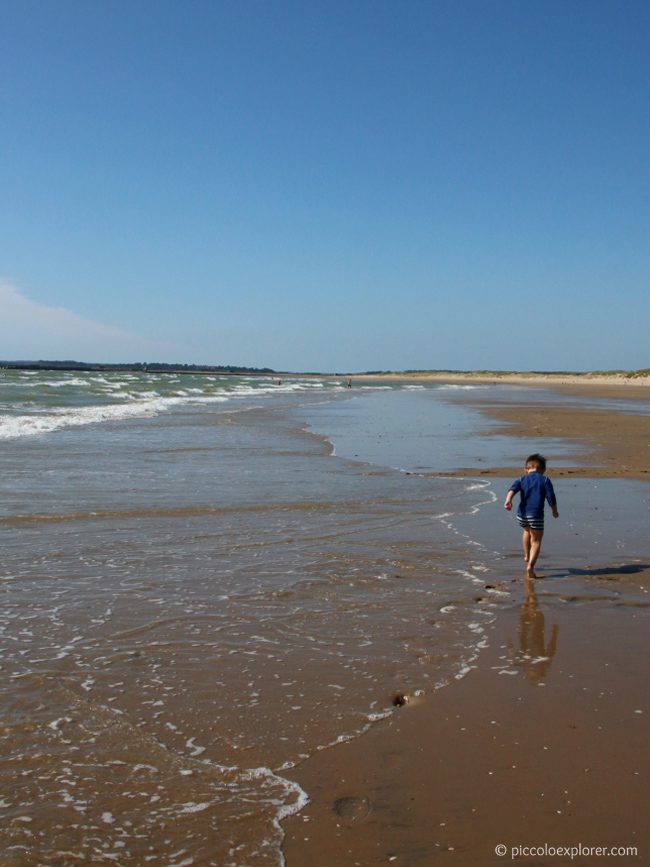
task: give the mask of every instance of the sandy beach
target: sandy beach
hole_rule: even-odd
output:
[[[0,618],[3,720],[0,760],[0,863],[27,867],[79,863],[216,865],[223,867],[330,865],[493,865],[510,859],[511,846],[636,846],[632,863],[646,863],[649,850],[645,815],[648,715],[645,681],[650,581],[646,530],[650,499],[646,470],[648,406],[644,387],[451,383],[360,381],[300,377],[277,384],[265,378],[10,371],[3,374],[5,409],[0,425],[5,465],[0,523],[3,542]],[[535,585],[526,585],[517,521],[502,508],[506,488],[531,450],[546,451],[559,500],[560,520],[549,519]],[[542,855],[521,850],[520,864],[608,864],[606,857]]]
[[[531,450],[543,449],[546,436],[580,443],[585,450],[579,464],[550,470],[560,501],[560,524],[570,514],[572,529],[561,534],[553,526],[545,537],[539,581],[525,580],[516,528],[504,519],[501,500],[483,516],[485,540],[498,539],[508,552],[500,576],[486,578],[486,595],[495,588],[500,591],[498,613],[477,664],[467,676],[434,693],[410,701],[364,737],[325,751],[291,774],[311,798],[307,808],[284,823],[287,867],[343,865],[424,865],[452,863],[482,867],[510,862],[531,865],[647,864],[650,860],[650,836],[646,817],[650,708],[647,699],[648,616],[650,609],[650,557],[621,558],[617,540],[630,522],[624,507],[629,494],[645,488],[650,431],[647,385],[610,377],[564,381],[545,376],[533,383],[556,389],[563,401],[521,404],[473,401],[503,432],[531,438]],[[516,477],[519,467],[467,467],[464,475]],[[625,398],[625,411],[589,408],[587,397]],[[582,531],[584,526],[605,527],[597,538]]]

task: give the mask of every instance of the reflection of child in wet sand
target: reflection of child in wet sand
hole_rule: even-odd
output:
[[[544,528],[544,512],[545,502],[549,502],[554,518],[558,517],[557,501],[551,481],[544,475],[546,468],[546,460],[541,454],[533,454],[527,458],[525,466],[525,475],[513,482],[506,496],[504,505],[507,510],[512,509],[512,501],[516,493],[520,493],[520,501],[517,513],[517,519],[523,531],[522,542],[528,577],[537,578],[534,570],[540,551]]]
[[[556,650],[558,634],[557,624],[552,627],[548,646],[545,642],[545,620],[543,612],[539,609],[534,582],[530,579],[526,579],[525,596],[521,611],[519,626],[519,636],[520,648],[519,652],[515,652],[514,647],[509,643],[511,654],[525,666],[525,672],[528,679],[531,683],[536,684],[545,680]]]

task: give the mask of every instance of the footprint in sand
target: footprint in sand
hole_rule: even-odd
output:
[[[370,804],[367,798],[352,796],[350,797],[344,797],[337,799],[334,803],[334,811],[342,818],[348,821],[358,821],[365,818],[370,813]]]

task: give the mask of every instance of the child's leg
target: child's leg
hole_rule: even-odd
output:
[[[531,549],[531,533],[530,529],[526,527],[527,528],[523,528],[522,538],[522,542],[524,557],[525,561],[528,563],[530,557]]]
[[[534,571],[534,567],[539,556],[543,534],[543,530],[539,531],[530,529],[531,540],[530,545],[530,552],[528,560],[528,575],[532,578],[536,577]]]

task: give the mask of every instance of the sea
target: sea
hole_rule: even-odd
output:
[[[282,820],[304,807],[310,795],[291,780],[292,769],[342,742],[359,737],[410,701],[430,695],[470,672],[487,640],[485,633],[509,591],[504,575],[519,536],[510,524],[511,550],[482,531],[483,517],[503,501],[504,480],[447,474],[461,466],[518,465],[531,445],[499,430],[471,403],[478,393],[517,396],[517,387],[367,380],[327,377],[0,370],[0,594],[1,735],[0,772],[1,865],[218,865],[222,867],[282,865]],[[576,448],[556,443],[564,461],[576,462]]]

